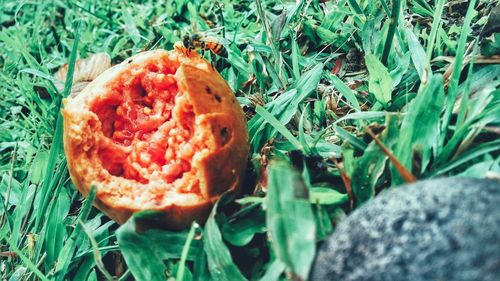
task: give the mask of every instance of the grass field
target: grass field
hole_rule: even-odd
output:
[[[226,0],[170,1],[91,1],[87,0],[25,1],[2,0],[0,6],[0,271],[3,280],[283,280],[306,280],[318,245],[345,216],[383,190],[411,180],[450,175],[478,177],[499,176],[500,126],[500,39],[498,15],[488,21],[488,15],[499,2],[488,0],[455,1],[435,0],[230,1]],[[114,65],[143,50],[159,48],[170,49],[182,36],[194,32],[202,32],[217,38],[227,48],[228,56],[212,62],[233,89],[247,116],[251,150],[245,197],[234,201],[230,194],[223,195],[204,226],[193,224],[190,229],[180,232],[153,230],[139,234],[135,232],[135,222],[148,214],[139,214],[121,226],[109,220],[76,191],[68,175],[62,143],[61,99],[71,93],[71,81],[62,88],[53,75],[62,65],[69,63],[68,77],[72,76],[75,60],[103,52],[108,53]]]

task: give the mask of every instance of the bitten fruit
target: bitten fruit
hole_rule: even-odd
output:
[[[64,147],[72,180],[80,192],[86,196],[93,185],[96,189],[95,206],[119,223],[123,223],[135,212],[143,210],[156,210],[162,213],[161,226],[172,229],[181,229],[190,225],[193,220],[204,222],[213,204],[224,191],[231,190],[238,191],[245,171],[248,151],[248,136],[245,119],[240,106],[228,85],[213,67],[195,52],[187,53],[177,49],[173,51],[157,50],[141,53],[105,71],[76,96],[66,99],[62,112],[64,119]]]

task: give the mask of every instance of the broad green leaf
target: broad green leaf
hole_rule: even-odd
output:
[[[374,94],[375,98],[381,103],[385,105],[391,101],[392,97],[392,80],[390,75],[386,67],[378,60],[376,56],[368,53],[365,57],[365,61],[369,74],[369,91]]]
[[[166,266],[163,260],[172,259],[180,259],[183,249],[184,244],[188,236],[188,231],[174,232],[156,229],[151,229],[139,233],[136,229],[141,224],[141,220],[150,220],[156,213],[149,211],[134,214],[131,218],[116,231],[118,244],[129,269],[134,277],[138,280],[164,280],[167,278],[165,274]],[[193,240],[187,256],[187,260],[194,260],[201,251],[202,247],[200,240]]]
[[[204,247],[207,257],[208,265],[210,274],[214,280],[229,281],[247,280],[233,262],[230,251],[223,241],[221,232],[216,221],[217,209],[221,201],[224,202],[231,199],[232,195],[225,193],[214,206],[205,226]]]
[[[312,187],[310,191],[310,199],[311,203],[316,204],[328,205],[339,204],[343,204],[347,202],[348,200],[348,195],[339,192],[330,188],[324,187]]]
[[[368,146],[361,157],[355,160],[354,169],[351,180],[352,180],[352,188],[356,202],[356,206],[359,206],[371,198],[375,195],[375,189],[378,180],[382,175],[385,170],[385,164],[388,157],[373,140]],[[394,117],[388,117],[386,120],[386,128],[379,137],[386,147],[390,147],[398,141],[398,118]]]
[[[58,196],[51,203],[52,207],[49,211],[49,218],[47,221],[45,236],[45,239],[46,261],[50,268],[53,266],[58,257],[63,245],[64,239],[66,235],[66,227],[64,223],[62,223],[68,214],[70,206],[70,198],[64,190],[58,189]]]
[[[432,76],[430,82],[423,88],[419,92],[416,98],[412,100],[408,107],[408,111],[405,116],[402,123],[397,146],[394,154],[401,164],[411,171],[414,152],[421,154],[421,163],[420,172],[425,171],[432,157],[436,152],[441,132],[439,128],[440,117],[444,102],[443,79],[441,75],[437,74]],[[394,186],[403,182],[395,169],[392,170],[393,182]]]
[[[46,167],[48,163],[47,162],[49,159],[49,153],[45,150],[41,150],[43,151],[38,152],[35,158],[31,167],[31,182],[35,184],[39,184],[43,179],[45,175],[45,167]]]
[[[223,237],[230,243],[236,246],[241,247],[248,244],[257,233],[264,233],[266,229],[265,226],[265,214],[260,207],[255,209],[251,213],[244,216],[240,216],[236,217],[229,221],[224,224],[222,228]]]
[[[299,173],[291,168],[287,163],[281,160],[276,160],[269,165],[268,172],[267,215],[266,219],[268,231],[270,236],[272,249],[279,260],[286,264],[287,270],[292,272],[304,279],[307,278],[315,253],[315,237],[316,229],[313,214],[309,200],[308,190]]]
[[[393,88],[396,88],[401,83],[403,76],[407,73],[410,63],[410,58],[409,51],[408,53],[400,55],[394,55],[392,56],[395,61],[396,67],[391,70],[390,73],[393,84]]]
[[[408,46],[413,64],[415,67],[419,76],[421,81],[424,79],[424,70],[425,64],[424,66],[426,56],[424,48],[423,48],[418,39],[413,32],[411,28],[405,28],[405,32],[406,38],[408,42]]]

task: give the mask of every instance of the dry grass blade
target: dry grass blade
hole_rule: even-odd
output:
[[[391,162],[395,167],[405,182],[409,183],[418,181],[417,180],[417,179],[411,172],[406,169],[394,155],[378,138],[373,132],[370,128],[366,127],[365,129],[366,131],[373,139],[380,148],[388,157]]]

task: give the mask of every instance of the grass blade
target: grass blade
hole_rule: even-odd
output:
[[[331,75],[330,77],[333,85],[346,99],[352,106],[356,111],[361,111],[361,109],[359,105],[359,103],[355,95],[353,90],[352,90],[339,78],[335,75]]]
[[[82,228],[80,224],[76,224],[76,225],[73,231],[61,250],[59,255],[57,264],[54,271],[54,280],[59,281],[65,280],[64,279],[76,248],[76,243],[82,236]],[[90,212],[92,208],[92,205],[95,199],[96,192],[95,187],[91,187],[87,198],[85,202],[82,207],[80,214],[78,218],[81,221],[86,221]]]
[[[451,116],[453,110],[453,106],[459,94],[458,89],[459,80],[462,68],[463,61],[465,53],[465,47],[469,33],[472,31],[470,27],[473,15],[476,0],[471,0],[469,4],[462,28],[460,38],[458,42],[457,53],[455,58],[453,71],[451,79],[448,90],[448,94],[446,100],[446,106],[441,127],[441,131],[445,132],[449,124]],[[442,133],[441,138],[441,144],[443,144],[447,135]]]
[[[286,138],[290,143],[294,145],[296,149],[302,149],[302,145],[301,144],[288,130],[284,125],[263,107],[261,106],[256,106],[256,112],[267,122],[272,126]]]
[[[387,66],[388,64],[388,60],[390,51],[393,47],[393,43],[394,35],[396,32],[399,21],[399,18],[402,7],[402,1],[400,0],[393,0],[392,3],[392,10],[390,16],[390,24],[383,51],[381,61],[382,64]]]
[[[273,251],[278,258],[285,264],[290,272],[305,280],[309,273],[310,267],[313,261],[315,252],[315,236],[316,230],[314,218],[309,200],[308,190],[299,173],[291,168],[286,162],[278,160],[270,164],[268,171],[268,184],[267,205],[268,209],[266,218],[268,230],[271,238],[271,243]]]
[[[184,280],[184,273],[186,266],[186,262],[188,254],[189,251],[195,234],[195,232],[198,227],[197,223],[192,223],[191,227],[187,235],[186,240],[186,241],[182,250],[181,257],[179,263],[179,265],[176,276],[176,280],[180,281]]]
[[[215,217],[217,213],[217,206],[232,196],[226,193],[219,200],[215,205],[205,225],[204,242],[204,247],[207,257],[210,274],[214,280],[232,281],[247,280],[240,271],[233,261],[229,250],[222,240],[222,235],[218,225],[217,225]]]

